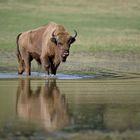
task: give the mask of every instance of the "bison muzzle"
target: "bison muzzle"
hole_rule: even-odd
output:
[[[18,68],[18,73],[21,74],[25,71],[27,75],[30,75],[31,73],[31,62],[34,58],[38,63],[38,64],[42,65],[48,73],[49,74],[56,74],[57,69],[61,62],[65,62],[67,58],[69,55],[69,50],[72,43],[75,42],[77,34],[77,33],[74,29],[74,35],[72,36],[68,33],[62,25],[59,25],[55,23],[52,22],[45,25],[35,29],[21,33],[17,36],[17,56],[19,65]]]

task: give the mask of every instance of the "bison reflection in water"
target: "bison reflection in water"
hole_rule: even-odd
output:
[[[39,86],[35,89],[37,90],[32,90],[31,81],[30,79],[20,79],[18,88],[17,93],[17,103],[16,107],[17,111],[17,115],[21,118],[26,120],[38,122],[43,124],[48,131],[50,131],[63,128],[63,127],[69,123],[69,116],[67,103],[65,101],[65,96],[61,95],[59,89],[56,84],[56,82],[55,80],[51,81],[49,81],[44,85],[46,86]]]

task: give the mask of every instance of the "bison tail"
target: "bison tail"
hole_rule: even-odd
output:
[[[17,54],[18,61],[22,60],[21,59],[21,55],[19,49],[19,38],[22,33],[18,34],[18,35],[16,39],[17,51],[16,55]]]

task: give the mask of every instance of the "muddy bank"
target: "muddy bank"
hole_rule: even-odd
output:
[[[124,72],[135,73],[139,73],[140,71],[140,54],[138,53],[120,53],[104,52],[88,53],[84,52],[74,53],[76,52],[71,52],[70,56],[68,58],[66,63],[61,63],[60,67],[58,69],[58,73],[89,73],[93,74],[97,72],[100,72],[105,71],[103,72],[110,71]],[[0,50],[1,61],[0,62],[0,71],[4,72],[7,71],[17,71],[17,67],[18,65],[16,57],[16,51],[14,50],[6,50],[2,49],[4,50]],[[34,71],[39,72],[40,70],[36,62],[34,60],[32,63],[32,71]],[[44,69],[41,69],[41,72],[45,72]]]

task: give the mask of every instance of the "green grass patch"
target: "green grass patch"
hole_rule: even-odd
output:
[[[102,1],[94,0],[76,0],[78,1],[70,0],[72,1],[58,0],[60,1],[55,0],[51,1],[52,0],[39,0],[41,1],[33,0],[28,1],[26,0],[0,0],[0,32],[1,30],[0,39],[0,48],[11,49],[15,47],[15,41],[16,35],[20,32],[28,30],[42,25],[51,21],[53,21],[62,24],[73,34],[73,29],[77,29],[78,33],[77,41],[72,48],[72,51],[77,52],[102,52],[106,51],[113,52],[140,52],[140,25],[139,27],[140,19],[140,1],[136,1],[130,0],[125,1],[117,0],[119,1],[111,0]]]

